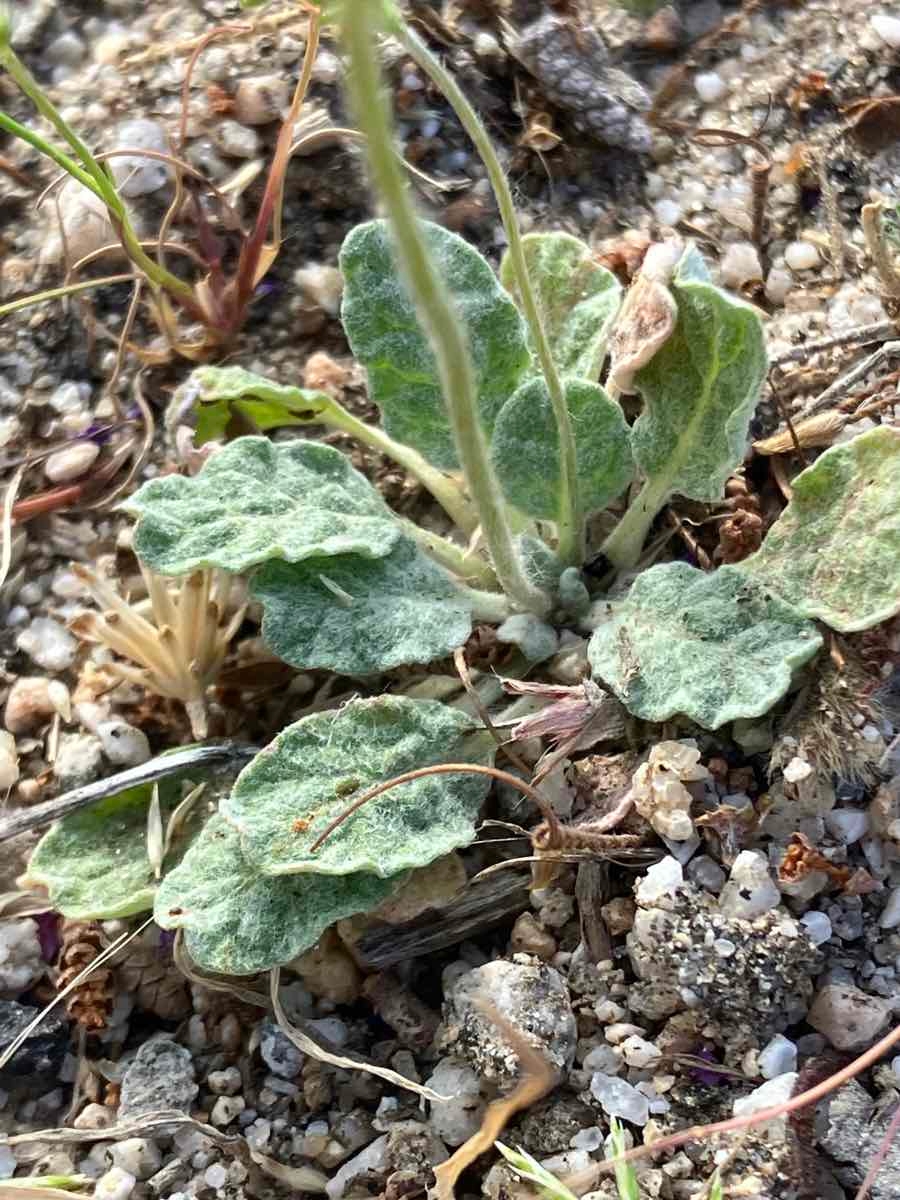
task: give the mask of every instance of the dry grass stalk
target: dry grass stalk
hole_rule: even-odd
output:
[[[83,614],[72,623],[72,628],[83,640],[101,643],[138,666],[116,662],[109,667],[121,679],[136,684],[158,695],[178,700],[184,705],[195,737],[204,738],[208,733],[206,691],[218,676],[231,641],[242,622],[246,606],[242,606],[226,620],[231,581],[228,575],[219,571],[200,570],[173,583],[141,567],[149,599],[134,604],[96,572],[80,564],[72,569],[104,612]]]

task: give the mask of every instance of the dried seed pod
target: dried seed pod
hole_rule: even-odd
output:
[[[125,960],[117,968],[117,983],[122,990],[134,993],[137,1007],[167,1021],[181,1020],[191,1013],[191,1003],[185,979],[174,965],[170,954],[162,951],[159,942],[158,932],[148,931],[143,937],[130,944]]]
[[[97,968],[78,985],[66,999],[66,1008],[69,1016],[87,1031],[98,1031],[105,1028],[114,1004],[113,970],[107,966]],[[58,990],[62,991],[107,948],[99,923],[88,921],[64,920],[61,929],[62,945],[59,962]]]
[[[762,455],[767,456],[795,452],[797,445],[802,449],[830,446],[837,434],[841,432],[848,422],[848,416],[836,410],[830,410],[793,423],[794,437],[789,429],[784,429],[769,437],[753,443],[753,450]]]
[[[639,369],[646,365],[673,333],[677,322],[677,307],[668,285],[683,248],[680,242],[674,240],[651,246],[647,251],[639,274],[626,295],[610,339],[611,366],[607,385],[626,393],[634,391],[634,376]]]

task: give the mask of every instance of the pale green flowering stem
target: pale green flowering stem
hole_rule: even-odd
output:
[[[434,267],[394,149],[394,132],[389,104],[383,86],[376,39],[384,12],[382,4],[369,1],[342,6],[343,38],[349,61],[348,90],[359,126],[366,137],[367,156],[375,188],[388,214],[400,267],[431,341],[458,453],[470,491],[480,517],[483,533],[499,582],[515,607],[545,615],[550,609],[550,598],[527,579],[515,549],[500,488],[489,462],[488,448],[479,418],[475,377],[466,335],[451,300]]]
[[[624,516],[602,546],[602,552],[617,569],[626,570],[634,566],[639,559],[646,537],[655,518],[671,494],[668,475],[664,474],[648,479],[628,508]]]
[[[414,449],[394,440],[381,429],[361,421],[336,402],[322,411],[320,419],[330,428],[347,433],[356,440],[387,456],[404,468],[425,487],[444,509],[461,531],[469,537],[478,526],[479,518],[472,505],[467,501],[455,480],[433,466]]]
[[[479,556],[467,551],[450,540],[427,530],[404,518],[402,523],[408,534],[439,564],[452,572],[464,582],[490,588],[497,585],[495,573],[488,562]]]
[[[417,64],[427,73],[450,104],[475,146],[486,168],[496,199],[507,239],[511,264],[523,311],[546,383],[558,431],[560,451],[560,499],[557,519],[558,555],[568,565],[581,565],[584,559],[584,517],[579,504],[575,439],[562,381],[555,362],[527,265],[519,223],[511,188],[492,141],[481,119],[450,73],[392,7],[391,12],[391,30]]]

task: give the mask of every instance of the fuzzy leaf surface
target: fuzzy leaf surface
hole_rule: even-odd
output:
[[[645,367],[636,373],[635,382],[646,406],[632,428],[632,444],[636,465],[645,475],[664,484],[668,492],[709,503],[720,498],[725,482],[744,457],[750,421],[768,368],[762,324],[758,313],[749,305],[729,295],[702,279],[696,251],[685,254],[670,287],[678,309],[677,327]]]
[[[253,576],[251,594],[264,605],[262,634],[269,647],[284,661],[302,668],[320,667],[347,674],[368,674],[411,663],[427,663],[451,653],[468,638],[472,625],[471,606],[450,576],[420,551],[413,539],[403,536],[385,558],[373,559],[357,554],[311,557],[300,563],[269,561]]]
[[[147,853],[147,817],[153,786],[148,784],[129,789],[103,799],[87,808],[73,813],[54,824],[39,842],[31,857],[24,882],[45,887],[54,906],[68,919],[109,919],[122,918],[151,909],[157,884]],[[160,807],[164,824],[175,805],[178,791],[170,786],[160,785]],[[175,854],[167,857],[167,864],[177,859],[177,847],[173,847]],[[181,841],[182,852],[187,842]]]
[[[493,464],[508,501],[533,517],[551,520],[558,516],[560,481],[559,438],[548,390],[542,378],[523,384],[503,407],[496,423],[491,446]],[[586,514],[603,508],[629,484],[634,472],[628,427],[620,408],[599,385],[570,378],[563,383],[575,439],[577,475],[580,505]]]
[[[840,633],[865,630],[900,613],[900,430],[882,425],[825,451],[815,462],[792,481],[793,496],[786,509],[770,529],[760,550],[741,564],[741,569],[771,587],[807,617],[818,618]]]
[[[264,437],[246,437],[235,440],[209,459],[199,474],[191,478],[174,475],[146,482],[124,507],[139,517],[135,535],[135,552],[150,568],[162,574],[181,575],[203,567],[219,567],[236,574],[272,558],[298,562],[308,557],[352,553],[373,559],[388,554],[400,536],[400,527],[376,491],[338,450],[305,439],[275,445]]]
[[[385,221],[373,221],[356,227],[346,238],[339,257],[345,281],[342,320],[353,354],[368,371],[370,395],[381,411],[384,427],[390,436],[413,447],[439,468],[454,469],[459,465],[442,394],[435,359],[396,265]],[[439,273],[451,295],[467,333],[476,376],[480,416],[488,434],[501,407],[516,388],[530,360],[522,318],[485,259],[463,239],[437,225],[423,221],[424,232]]]
[[[443,762],[492,763],[496,744],[467,716],[438,702],[387,695],[350,702],[338,711],[313,714],[288,727],[242,771],[230,796],[220,805],[224,817],[242,832],[244,854],[268,876],[313,871],[330,877],[365,870],[385,878],[424,864],[474,840],[475,820],[490,784],[488,777],[466,774],[433,775],[402,785],[369,802],[337,829],[314,854],[309,850],[322,832],[363,792],[406,771]]]
[[[271,429],[312,423],[326,410],[334,407],[334,402],[325,393],[281,384],[237,366],[218,367],[204,366],[194,370],[186,383],[177,391],[172,410],[180,420],[191,412],[196,412],[196,432],[195,441],[198,446],[222,437],[235,412],[244,416],[261,432]]]
[[[386,879],[360,872],[333,878],[309,874],[280,877],[265,876],[242,856],[240,835],[220,815],[213,815],[179,866],[165,876],[156,897],[153,916],[163,929],[184,929],[186,947],[192,959],[203,969],[230,975],[248,975],[286,963],[312,946],[332,923],[378,906],[404,879]]]
[[[588,245],[565,232],[528,234],[523,239],[523,250],[544,320],[546,333],[560,374],[597,382],[605,356],[610,330],[622,300],[622,289],[614,274],[595,261]],[[510,255],[507,251],[500,268],[500,280],[513,296],[518,299],[518,291]],[[539,364],[533,362],[530,373],[541,376]]]
[[[737,568],[726,566],[709,575],[682,562],[654,566],[639,575],[624,601],[611,604],[609,617],[591,636],[588,653],[593,672],[605,681],[634,715],[658,723],[681,713],[710,730],[732,720],[764,715],[790,687],[792,671],[814,656],[823,643],[814,625]]]

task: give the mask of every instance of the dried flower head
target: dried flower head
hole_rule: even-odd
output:
[[[109,668],[122,679],[134,683],[154,693],[183,703],[195,738],[207,736],[206,692],[219,673],[229,645],[244,617],[245,605],[229,616],[227,611],[232,579],[224,572],[203,570],[171,582],[141,567],[147,590],[147,600],[135,602],[121,595],[114,585],[96,572],[80,564],[72,568],[103,611],[82,613],[70,626],[82,640],[104,644],[131,663],[112,663]]]

